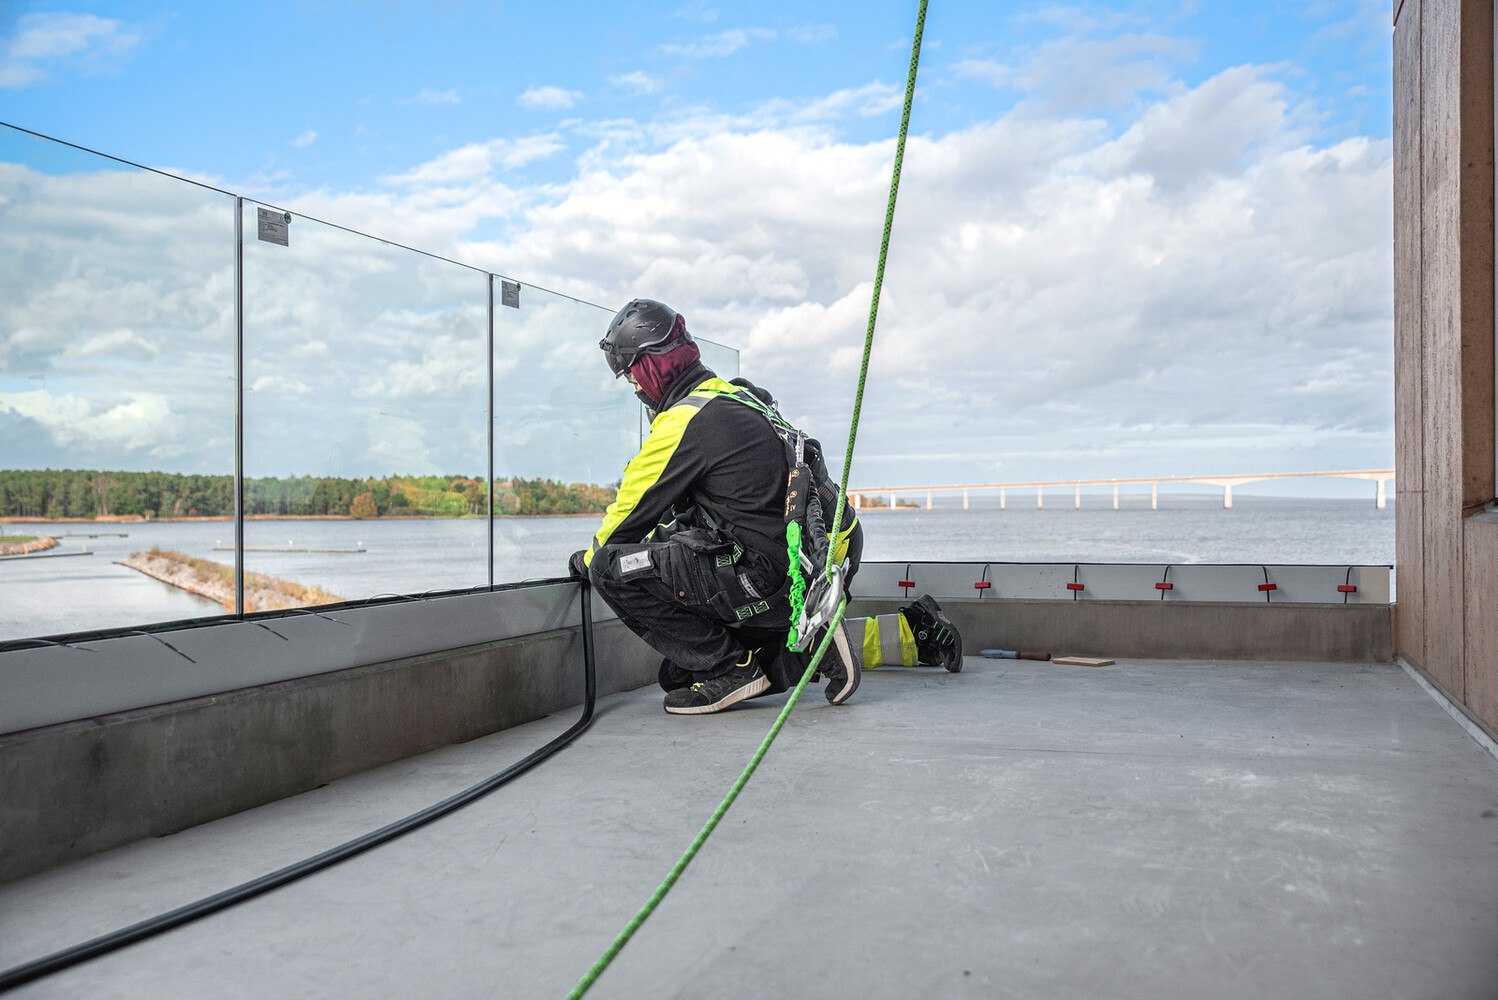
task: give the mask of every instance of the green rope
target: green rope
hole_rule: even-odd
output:
[[[841,623],[846,605],[845,598],[841,603],[811,662],[780,713],[747,765],[691,844],[656,890],[568,995],[568,1000],[576,1000],[584,995],[654,911],[682,874],[719,823],[757,768],[784,724],[834,638],[834,631]]]
[[[577,1000],[583,996],[663,900],[721,820],[761,762],[817,668],[842,622],[848,599],[844,595],[815,654],[778,717],[749,762],[701,830],[661,884],[569,994],[567,1000]],[[928,0],[920,0],[890,191],[849,438],[830,539],[838,538],[871,352],[912,104]],[[787,528],[792,566],[799,569],[799,536],[791,546],[791,527],[801,527],[794,523]],[[835,545],[829,545],[826,573],[831,576]]]
[[[829,537],[835,539],[840,529],[872,348],[876,321],[894,216],[912,105],[928,0],[920,0],[905,93],[890,190],[856,395],[837,502]],[[830,578],[834,561],[834,548],[830,546],[825,571]]]

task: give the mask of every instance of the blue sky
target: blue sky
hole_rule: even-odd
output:
[[[582,152],[593,121],[628,119],[643,123],[708,109],[727,115],[747,113],[773,100],[809,103],[841,90],[902,85],[915,8],[912,2],[755,3],[752,15],[698,0],[630,4],[627,13],[609,3],[377,2],[285,0],[255,4],[5,3],[0,34],[10,40],[10,86],[0,91],[5,120],[128,159],[214,175],[234,186],[360,187],[470,143],[561,131],[570,152]],[[1129,3],[1086,5],[940,0],[929,7],[917,132],[941,134],[991,118],[1026,100],[1116,120],[1173,82],[1193,86],[1224,68],[1241,64],[1280,65],[1302,95],[1316,98],[1323,134],[1387,137],[1390,125],[1389,13],[1385,2]],[[878,139],[891,132],[892,112],[844,118],[838,130],[854,141]],[[1077,80],[1059,93],[1042,93],[1060,68],[1045,62],[1070,58]],[[548,157],[524,171],[535,179],[556,179],[569,168],[565,158]],[[979,69],[985,62],[1008,68],[1002,79]],[[27,34],[54,36],[15,51]]]
[[[933,482],[1392,466],[1392,308],[1389,280],[1390,15],[1386,1],[1056,4],[933,0],[916,103],[856,483]],[[742,347],[745,372],[771,385],[789,411],[831,440],[845,432],[916,6],[912,3],[667,3],[269,2],[254,4],[23,2],[0,5],[0,120],[612,306],[640,294],[666,299],[686,312],[698,332]],[[118,399],[97,413],[152,409]],[[43,413],[50,401],[32,395],[25,412]]]

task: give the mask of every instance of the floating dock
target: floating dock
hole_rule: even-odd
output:
[[[33,553],[0,556],[0,561],[11,560],[29,560],[94,555],[98,553],[83,550],[72,552],[60,552],[44,551]]]
[[[348,554],[363,553],[368,551],[365,547],[343,548],[288,547],[252,547],[246,546],[242,551],[261,553],[344,553]],[[233,546],[215,545],[211,550],[216,552],[225,551],[235,551]]]

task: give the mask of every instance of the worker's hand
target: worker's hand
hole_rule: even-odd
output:
[[[588,577],[588,569],[584,561],[585,554],[586,550],[579,550],[569,558],[568,573],[569,578],[580,579]]]

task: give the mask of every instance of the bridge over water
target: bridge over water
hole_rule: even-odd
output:
[[[1159,483],[1188,483],[1217,486],[1223,489],[1224,508],[1233,508],[1233,487],[1263,481],[1308,478],[1340,478],[1372,481],[1376,483],[1376,507],[1385,510],[1387,499],[1386,484],[1395,479],[1395,469],[1372,470],[1317,471],[1196,476],[1168,476],[1085,479],[968,484],[941,484],[850,488],[848,493],[856,509],[864,506],[866,497],[887,495],[889,507],[894,508],[900,495],[925,493],[927,509],[933,507],[933,495],[938,492],[962,492],[963,508],[968,509],[971,492],[999,493],[1001,509],[1007,507],[1008,490],[1035,490],[1036,507],[1044,507],[1045,488],[1073,488],[1074,506],[1080,509],[1082,486],[1112,486],[1113,509],[1119,509],[1119,486],[1151,484],[1151,509],[1159,508]]]

